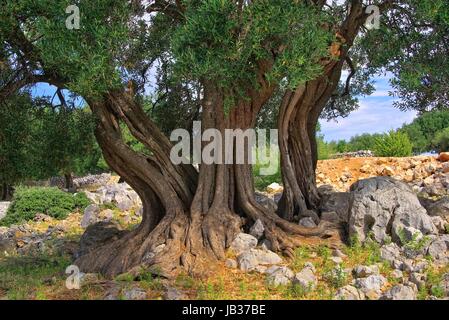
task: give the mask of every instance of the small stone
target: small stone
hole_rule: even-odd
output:
[[[411,287],[411,286],[400,284],[398,284],[393,287],[382,295],[381,299],[384,300],[416,300],[417,292],[416,288]]]
[[[265,228],[261,220],[259,219],[257,219],[250,229],[250,230],[249,234],[253,236],[258,239],[259,239],[263,236]]]
[[[445,162],[449,161],[449,152],[441,152],[437,158],[437,160],[441,162]]]
[[[336,256],[330,258],[330,260],[332,260],[335,264],[339,264],[343,263],[343,259],[340,257],[334,257]]]
[[[316,269],[313,263],[311,262],[307,262],[305,263],[303,268],[306,269],[304,268],[309,268],[314,274],[316,271]]]
[[[390,275],[391,275],[392,278],[397,279],[402,279],[403,277],[403,272],[399,270],[393,270]]]
[[[302,218],[299,222],[299,224],[307,228],[313,228],[317,226],[314,221],[311,217],[304,217],[306,218]]]
[[[85,229],[89,226],[94,224],[98,221],[97,216],[100,211],[100,210],[99,206],[95,204],[91,204],[85,208],[83,216],[81,222],[81,226],[84,230]]]
[[[172,287],[167,287],[163,296],[164,300],[184,300],[187,298],[186,295],[176,288]],[[145,292],[145,296],[144,300],[146,298],[146,294]]]
[[[233,259],[228,259],[225,261],[225,265],[227,268],[231,268],[233,269],[237,268],[237,261]]]
[[[240,254],[237,258],[238,263],[239,267],[242,271],[250,271],[254,270],[257,266],[262,265],[273,265],[281,263],[282,259],[275,253],[271,251],[265,250],[255,249],[251,249]]]
[[[231,244],[230,249],[236,253],[237,255],[245,251],[256,247],[258,242],[257,238],[249,234],[243,233],[239,233],[232,243]]]
[[[146,291],[140,288],[133,288],[129,290],[128,290],[123,293],[124,298],[127,300],[145,300],[147,296],[147,295]]]
[[[276,182],[271,184],[266,187],[266,191],[269,193],[278,193],[283,191],[283,187]]]
[[[381,247],[381,259],[386,261],[392,264],[400,255],[400,247],[394,243],[390,243]]]
[[[267,277],[267,281],[268,285],[276,287],[277,286],[282,285],[286,285],[290,284],[293,277],[294,277],[294,273],[288,268],[284,266],[273,266],[269,268],[264,272],[268,275]]]
[[[335,257],[346,258],[347,256],[347,255],[343,253],[340,249],[337,248],[333,250],[332,255]]]
[[[416,272],[410,274],[409,279],[410,282],[413,283],[420,289],[424,288],[426,286],[426,282],[427,278],[425,274],[424,274]]]
[[[373,266],[369,266],[359,265],[355,267],[352,272],[355,278],[363,278],[367,277],[371,275],[375,275],[379,273],[379,271],[378,267],[374,265]]]
[[[254,271],[255,271],[262,274],[266,273],[266,272],[268,268],[266,266],[258,265],[260,266],[256,266],[254,269]]]
[[[367,295],[370,295],[370,292],[373,292],[377,294],[380,294],[382,288],[386,285],[387,281],[387,279],[381,275],[370,275],[369,277],[356,279],[354,283],[357,288],[358,288]]]
[[[298,273],[294,276],[293,282],[295,285],[299,285],[302,289],[306,291],[310,291],[314,290],[318,282],[317,278],[314,273],[312,269],[309,267],[305,267]]]
[[[347,285],[337,290],[334,300],[364,300],[365,296],[363,292],[355,287],[350,285]]]
[[[79,276],[80,284],[81,286],[94,283],[98,281],[99,279],[99,275],[95,273],[80,273],[80,278]]]
[[[0,239],[0,254],[10,254],[15,252],[16,250],[16,244],[13,239]]]

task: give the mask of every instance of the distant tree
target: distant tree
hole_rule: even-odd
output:
[[[33,102],[29,94],[25,92],[1,102],[0,113],[0,184],[1,192],[0,196],[2,200],[6,200],[12,196],[12,189],[14,185],[31,175],[30,168],[32,156],[28,147],[32,136],[31,129]]]
[[[433,141],[433,145],[436,151],[442,152],[446,152],[449,151],[449,127],[447,127],[437,133]]]
[[[36,175],[41,178],[46,178],[57,175],[62,175],[65,179],[65,188],[74,191],[73,174],[79,175],[98,170],[98,162],[101,157],[101,152],[94,138],[94,119],[88,108],[77,108],[60,105],[56,107],[49,105],[45,105],[40,108],[37,116],[33,124],[33,137],[34,143],[32,147],[36,156]]]
[[[436,111],[424,112],[421,114],[411,123],[402,127],[402,130],[407,133],[413,143],[413,152],[418,153],[433,151],[438,147],[433,143],[437,133],[449,127],[449,110],[434,110]]]
[[[376,139],[382,137],[382,134],[373,134],[365,133],[360,135],[356,135],[352,137],[351,138],[347,144],[347,151],[353,152],[361,150],[371,150],[375,147]]]

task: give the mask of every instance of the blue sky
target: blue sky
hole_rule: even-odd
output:
[[[360,104],[360,108],[352,113],[347,118],[339,118],[335,120],[327,121],[321,120],[321,129],[326,141],[337,140],[343,139],[348,140],[354,135],[364,133],[380,133],[399,128],[405,123],[410,123],[416,116],[416,111],[402,111],[392,106],[396,98],[389,96],[389,91],[392,90],[390,85],[388,76],[376,77],[375,84],[376,91],[370,96],[359,98]]]
[[[416,115],[416,112],[412,111],[403,112],[393,106],[394,97],[388,96],[391,89],[388,76],[378,76],[375,81],[376,91],[370,96],[360,98],[360,108],[352,113],[347,117],[329,121],[321,120],[321,130],[326,141],[337,140],[343,139],[348,140],[353,136],[357,134],[368,133],[380,133],[399,128],[405,123],[410,123]],[[54,96],[55,88],[47,84],[39,83],[33,90],[33,94],[39,96],[43,95],[50,96]]]

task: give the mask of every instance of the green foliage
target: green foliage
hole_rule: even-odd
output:
[[[276,162],[269,165],[276,167],[276,172],[271,175],[261,175],[261,169],[265,167],[266,169],[268,166],[268,164],[262,164],[259,158],[256,159],[256,163],[253,166],[254,182],[256,190],[264,190],[269,185],[274,182],[281,183],[282,181],[280,167],[280,155],[277,153],[269,156],[270,160]],[[266,150],[269,150],[268,146]],[[256,149],[256,155],[258,152]]]
[[[401,130],[407,133],[410,139],[413,143],[413,152],[418,153],[427,152],[437,150],[441,147],[436,137],[440,133],[449,127],[449,111],[445,110],[434,110],[436,111],[425,112],[419,115],[412,123],[403,126]],[[441,135],[442,143],[444,143],[444,136]]]
[[[424,236],[420,237],[420,233],[418,232],[417,232],[413,234],[411,239],[407,239],[404,229],[402,229],[398,231],[398,236],[400,240],[404,247],[410,250],[418,252],[425,248],[425,246],[429,244],[430,240],[429,236]]]
[[[10,99],[1,105],[0,110],[0,184],[12,185],[23,180],[31,174],[30,170],[32,157],[29,146],[32,139],[32,122],[33,116],[32,112],[33,104],[30,95],[25,92]]]
[[[328,143],[324,141],[324,137],[320,134],[317,138],[318,160],[323,160],[330,159],[333,154],[337,153],[337,151],[335,147],[332,143]]]
[[[250,84],[255,85],[257,62],[272,57],[272,52],[278,52],[279,56],[269,76],[272,80],[277,82],[287,76],[292,88],[299,83],[313,78],[322,71],[318,60],[328,55],[327,51],[328,43],[334,36],[322,28],[322,23],[330,19],[311,6],[291,0],[272,1],[266,0],[255,2],[239,11],[238,2],[219,0],[210,0],[204,1],[190,0],[185,2],[186,12],[186,21],[175,32],[172,39],[173,52],[177,61],[176,69],[181,76],[192,79],[205,79],[214,81],[219,87],[239,90]]]
[[[347,144],[347,151],[352,152],[358,151],[361,150],[372,150],[375,148],[376,140],[382,137],[382,134],[372,134],[364,133],[364,134],[353,136]]]
[[[80,30],[69,30],[66,26],[65,21],[69,16],[66,12],[66,8],[74,3],[69,0],[15,0],[3,2],[0,12],[0,38],[8,36],[15,28],[17,23],[16,18],[20,16],[22,22],[21,27],[29,39],[35,39],[34,44],[39,50],[40,56],[47,68],[55,70],[69,81],[68,87],[71,91],[85,96],[97,96],[109,89],[121,84],[121,76],[119,63],[122,59],[124,43],[128,41],[129,35],[129,16],[131,8],[127,1],[113,0],[76,1],[81,13]]]
[[[412,150],[412,145],[408,136],[408,135],[400,131],[396,131],[396,132],[392,130],[387,134],[383,136],[376,139],[375,144],[373,150],[376,156],[383,157],[402,157],[411,156]]]
[[[95,123],[93,117],[87,108],[71,108],[65,107],[53,108],[48,106],[44,106],[38,110],[38,114],[33,124],[33,145],[29,147],[32,149],[35,159],[35,175],[39,178],[46,178],[57,175],[71,174],[72,173],[80,175],[85,173],[98,171],[98,163],[101,156],[101,152],[96,142],[93,134]]]
[[[346,284],[348,280],[348,276],[344,269],[341,265],[338,265],[330,271],[325,274],[324,277],[329,284],[334,288],[338,288],[342,287]]]
[[[437,132],[437,133],[433,141],[433,145],[436,150],[440,152],[449,151],[449,126],[441,131]]]
[[[361,42],[361,50],[366,53],[367,69],[374,68],[392,73],[394,77],[391,82],[395,90],[395,94],[398,98],[395,104],[402,109],[414,109],[422,112],[432,109],[443,109],[448,107],[447,85],[449,74],[448,48],[446,44],[449,27],[447,0],[409,0],[403,1],[404,5],[395,10],[391,10],[388,15],[384,15],[382,21],[380,29],[368,32]]]
[[[24,188],[22,187],[17,189],[12,203],[8,210],[6,217],[0,221],[2,225],[9,225],[31,220],[39,213],[43,213],[48,215],[57,219],[63,219],[71,212],[77,209],[82,209],[90,203],[85,195],[78,194],[74,195],[69,193],[64,192],[56,188],[38,187]]]

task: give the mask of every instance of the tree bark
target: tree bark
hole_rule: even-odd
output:
[[[6,183],[4,183],[3,182],[1,191],[2,190],[1,194],[2,194],[1,200],[4,201],[9,201],[12,197],[13,193],[13,189],[12,186],[11,186]]]
[[[318,78],[301,85],[294,91],[287,90],[280,107],[278,122],[279,142],[281,157],[281,168],[284,190],[278,206],[278,214],[285,219],[291,221],[296,217],[309,216],[311,211],[316,212],[311,215],[317,214],[320,200],[317,190],[315,172],[317,166],[318,156],[316,137],[316,128],[321,113],[335,91],[338,85],[345,60],[356,36],[364,21],[363,4],[358,1],[353,1],[350,12],[337,33],[338,42],[332,44],[330,50],[332,58],[323,60],[323,74]]]
[[[70,192],[76,192],[76,189],[74,185],[73,177],[72,173],[65,173],[64,175],[65,185],[65,189],[69,190],[67,191]]]
[[[122,177],[139,195],[143,204],[143,220],[138,228],[128,233],[118,240],[107,244],[77,259],[74,263],[86,272],[98,272],[110,277],[143,265],[160,274],[170,276],[182,269],[197,274],[203,274],[210,270],[211,261],[225,259],[225,251],[240,230],[243,224],[250,224],[260,219],[265,227],[265,237],[271,241],[273,249],[291,254],[294,247],[298,245],[305,236],[327,237],[326,225],[311,229],[287,222],[255,202],[251,164],[201,164],[198,174],[191,165],[174,166],[168,157],[170,144],[164,145],[164,140],[157,146],[155,137],[160,134],[147,117],[140,115],[140,108],[125,93],[115,92],[100,102],[93,100],[88,102],[98,119],[96,136],[108,165]],[[246,129],[254,127],[257,113],[272,93],[272,88],[266,85],[259,91],[249,92],[252,99],[239,101],[228,116],[224,115],[224,93],[210,84],[205,84],[202,116],[202,129],[216,128],[224,135],[225,129]],[[122,141],[119,122],[125,122],[132,134],[154,152],[149,156],[135,152]],[[149,254],[162,244],[166,245],[156,254]]]

